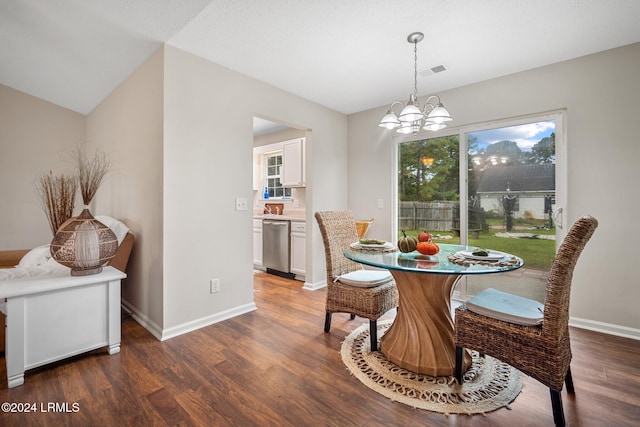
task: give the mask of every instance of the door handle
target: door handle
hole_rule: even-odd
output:
[[[552,213],[553,218],[557,228],[562,229],[563,229],[563,210],[560,206],[560,208],[555,209]]]

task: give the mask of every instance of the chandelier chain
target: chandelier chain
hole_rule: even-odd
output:
[[[418,94],[417,87],[417,40],[415,40],[414,43],[414,94],[417,101]]]

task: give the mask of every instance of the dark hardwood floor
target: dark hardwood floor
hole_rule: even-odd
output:
[[[23,386],[7,389],[4,362],[0,370],[0,402],[36,404],[37,413],[0,413],[1,426],[192,426],[542,426],[553,425],[548,388],[525,376],[522,392],[511,405],[511,410],[504,408],[482,415],[466,416],[446,415],[415,409],[390,400],[370,390],[349,374],[342,362],[339,351],[342,339],[364,320],[350,321],[348,315],[334,314],[331,334],[323,333],[325,291],[303,291],[302,283],[260,273],[255,275],[255,299],[258,310],[161,343],[129,317],[123,321],[121,353],[110,357],[103,349],[60,363],[28,371]],[[640,342],[572,328],[574,395],[562,394],[567,422],[571,426],[640,426]],[[51,403],[68,412],[46,411]]]

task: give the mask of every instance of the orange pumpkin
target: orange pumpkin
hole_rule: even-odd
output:
[[[427,242],[431,240],[431,234],[426,231],[419,233],[418,237],[418,241],[423,242]]]
[[[439,251],[439,246],[435,243],[431,241],[426,241],[428,242],[420,242],[418,243],[416,248],[421,254],[428,255],[434,255],[438,253]]]

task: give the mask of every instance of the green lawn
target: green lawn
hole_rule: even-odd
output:
[[[482,247],[507,252],[521,257],[524,261],[526,267],[543,270],[549,270],[553,261],[555,254],[555,241],[551,240],[547,240],[523,238],[506,238],[496,237],[495,233],[503,232],[506,230],[496,229],[491,229],[487,232],[481,232],[478,239],[470,238],[468,245],[473,246]],[[548,230],[532,228],[534,229],[516,230],[512,232],[519,232],[550,235],[556,234],[554,229]],[[448,243],[459,244],[459,238],[454,237],[451,239],[432,239],[438,243]],[[422,230],[404,230],[409,235],[417,236]],[[433,233],[443,236],[453,236],[452,232],[437,231]]]

